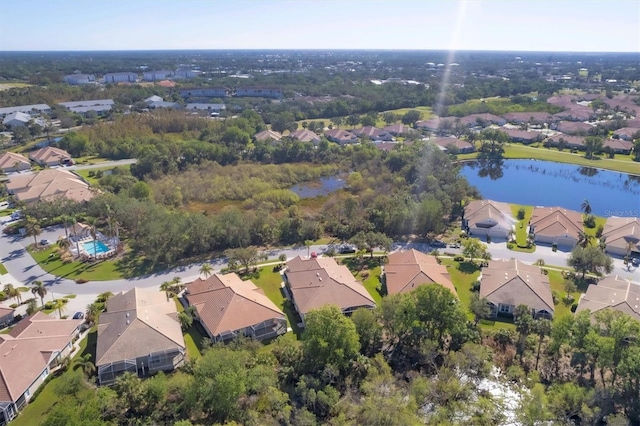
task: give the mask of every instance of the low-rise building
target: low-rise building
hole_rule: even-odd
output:
[[[105,84],[112,83],[133,83],[137,82],[138,78],[138,74],[131,72],[117,72],[115,73],[108,73],[103,76],[103,81]]]
[[[610,254],[622,257],[628,254],[635,256],[640,255],[640,217],[612,217],[607,218],[602,236],[606,244],[606,252]]]
[[[307,129],[299,129],[289,134],[289,137],[296,139],[302,142],[310,142],[316,144],[320,142],[321,138],[315,133]]]
[[[544,135],[539,132],[508,128],[504,128],[500,130],[506,134],[512,142],[521,142],[519,143],[529,144],[540,141],[544,139]]]
[[[37,116],[43,114],[47,114],[51,112],[51,108],[46,104],[34,104],[30,105],[26,105],[10,107],[4,107],[0,108],[0,118],[4,118],[9,114],[16,112],[20,112],[28,114],[32,116]]]
[[[325,135],[328,140],[337,143],[341,145],[349,144],[353,144],[358,142],[358,137],[352,133],[341,129],[332,129],[324,132]]]
[[[228,96],[229,92],[227,88],[221,87],[209,87],[205,88],[185,88],[178,91],[181,97],[186,98],[223,98]]]
[[[146,81],[151,82],[164,80],[173,76],[173,71],[169,70],[153,70],[149,71],[143,71],[143,80]]]
[[[65,75],[64,80],[67,84],[74,85],[79,85],[92,84],[96,82],[95,75],[91,74],[85,74],[77,73],[75,74]]]
[[[555,126],[556,130],[562,133],[570,135],[588,135],[590,131],[595,128],[590,124],[579,121],[560,121]]]
[[[29,154],[29,158],[36,163],[42,166],[49,166],[47,167],[55,166],[63,164],[74,164],[70,154],[66,151],[62,149],[54,147],[48,146],[43,148],[33,151]]]
[[[186,110],[199,111],[205,111],[214,114],[218,114],[225,110],[226,108],[225,104],[203,103],[188,103],[185,108]]]
[[[271,130],[268,129],[261,132],[259,132],[254,135],[254,139],[257,141],[270,141],[268,140],[276,141],[280,141],[282,138],[282,134],[278,132]]]
[[[480,278],[480,298],[488,300],[491,310],[491,317],[496,317],[501,314],[506,315],[513,315],[518,305],[526,305],[531,311],[533,317],[552,319],[554,312],[554,304],[548,276],[544,274],[542,269],[536,266],[525,264],[515,259],[490,261],[487,267],[483,268]]]
[[[438,263],[437,258],[412,249],[411,250],[394,252],[388,256],[388,262],[384,265],[382,273],[382,280],[388,295],[409,292],[422,285],[438,284],[446,288],[458,297],[455,287],[445,266]]]
[[[575,136],[567,135],[559,133],[546,139],[544,142],[545,146],[556,147],[560,149],[568,149],[585,150],[585,137],[579,136]]]
[[[5,424],[12,420],[34,395],[36,391],[55,368],[59,366],[64,359],[72,353],[74,341],[80,332],[83,320],[61,319],[54,319],[43,313],[39,312],[22,320],[7,334],[0,334],[0,351],[3,355],[0,361],[0,424]]]
[[[463,124],[469,127],[487,127],[492,124],[502,126],[506,124],[506,120],[504,118],[488,113],[480,113],[478,114],[472,114],[462,117],[459,121]]]
[[[154,289],[134,288],[115,295],[106,302],[106,312],[100,314],[97,333],[96,364],[98,380],[101,385],[112,383],[119,375],[130,372],[140,376],[145,376],[160,371],[171,371],[184,363],[186,347],[177,315],[176,305],[172,299],[167,299],[165,294]]]
[[[607,309],[611,309],[619,311],[632,317],[637,321],[640,321],[640,286],[625,280],[617,276],[608,276],[599,281],[598,283],[589,285],[585,294],[580,298],[576,312],[589,311],[592,315],[596,313]]]
[[[10,152],[6,152],[0,156],[0,171],[3,173],[7,173],[19,171],[28,170],[31,168],[31,164],[29,160],[25,157],[19,154],[14,153]]]
[[[549,124],[557,120],[550,114],[546,112],[513,112],[511,113],[507,113],[502,116],[506,121],[511,123],[518,124],[523,124],[525,123],[537,125],[541,125],[546,123]]]
[[[277,99],[281,99],[284,95],[281,89],[274,88],[260,87],[240,87],[235,90],[235,96],[240,97],[259,97]]]
[[[19,127],[23,127],[28,125],[33,118],[33,117],[26,113],[20,112],[13,112],[6,115],[3,120],[3,125],[4,125],[12,129]]]
[[[87,114],[90,111],[100,115],[110,111],[115,103],[112,99],[98,99],[94,100],[75,101],[65,102],[61,102],[60,104],[70,111],[76,113],[83,115]]]
[[[239,336],[243,336],[258,340],[263,340],[279,336],[287,332],[287,321],[283,312],[266,296],[262,290],[249,281],[243,281],[234,273],[224,275],[214,274],[205,279],[199,278],[186,285],[185,299],[189,305],[195,308],[198,319],[213,342],[227,342]]]
[[[614,135],[626,141],[632,141],[640,137],[640,129],[632,127],[624,127],[614,131]]]
[[[14,317],[15,309],[11,308],[8,308],[0,306],[0,328],[4,328],[8,326],[14,321]]]
[[[90,189],[88,184],[76,175],[67,170],[55,169],[46,169],[37,173],[21,176],[20,175],[12,177],[7,181],[6,186],[9,193],[18,200],[27,203],[38,201],[45,201],[52,200],[59,197],[64,197],[80,202],[89,200],[94,197],[94,192]]]
[[[609,148],[613,150],[614,153],[629,155],[633,149],[634,143],[630,141],[622,139],[613,139],[609,138],[604,140],[603,146],[605,149]]]
[[[492,238],[507,239],[515,230],[515,225],[516,221],[511,214],[511,209],[508,204],[491,200],[473,200],[464,208],[464,216],[462,222],[462,228],[467,231],[469,235],[476,236],[487,236]]]
[[[374,309],[375,302],[362,283],[357,281],[346,266],[337,264],[333,258],[321,257],[306,259],[299,256],[287,262],[284,274],[286,288],[296,310],[300,316],[304,325],[305,316],[312,310],[320,308],[326,305],[337,305],[343,313],[350,314],[360,308]]]
[[[396,139],[388,132],[373,126],[366,126],[359,129],[356,129],[351,132],[359,137],[366,137],[373,141],[392,141]]]
[[[579,233],[583,231],[583,226],[582,215],[578,212],[558,207],[535,207],[533,211],[529,224],[529,233],[534,235],[535,242],[539,244],[547,244],[551,245],[556,244],[558,248],[567,250],[576,246],[578,241]]]
[[[403,124],[393,124],[383,128],[382,130],[394,136],[401,136],[412,133],[413,129],[410,127]]]
[[[435,144],[442,148],[446,151],[450,151],[452,147],[459,153],[463,154],[466,153],[470,153],[475,151],[475,146],[469,142],[453,137],[440,137],[432,140]]]

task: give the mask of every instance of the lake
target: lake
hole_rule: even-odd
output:
[[[325,196],[331,193],[344,188],[346,182],[341,176],[329,176],[327,177],[323,177],[315,181],[302,183],[293,186],[289,189],[296,193],[301,199],[308,198],[313,198],[319,196]]]
[[[604,217],[615,216],[640,216],[640,176],[568,164],[534,160],[511,160],[507,159],[497,162],[477,161],[466,163],[461,167],[461,175],[465,176],[469,182],[479,190],[483,198],[515,204],[538,206],[559,206],[580,212],[580,206],[585,199],[589,200],[593,214]],[[640,174],[640,163],[637,168]]]

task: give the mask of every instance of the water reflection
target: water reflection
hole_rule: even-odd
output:
[[[579,169],[579,173],[582,175],[591,177],[596,175],[598,173],[598,169],[590,167],[580,167]]]

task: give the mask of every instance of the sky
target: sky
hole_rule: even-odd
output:
[[[640,0],[394,0],[115,0],[87,2],[78,0],[0,0],[0,14],[4,17],[0,26],[0,51],[99,50],[240,49],[443,49],[467,50],[640,52]]]

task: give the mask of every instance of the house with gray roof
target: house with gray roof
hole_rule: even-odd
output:
[[[110,384],[120,375],[126,372],[131,372],[139,376],[145,376],[160,371],[170,371],[184,363],[186,347],[178,319],[176,306],[173,300],[167,298],[165,294],[154,289],[134,288],[128,291],[117,294],[107,301],[106,311],[100,315],[97,332],[96,367],[100,384]]]
[[[12,128],[27,126],[32,118],[33,117],[28,114],[19,111],[17,112],[13,112],[5,116],[3,120],[3,124],[8,127],[14,129]]]
[[[592,314],[608,309],[616,310],[624,313],[632,317],[637,321],[640,321],[640,286],[617,276],[608,276],[599,281],[597,284],[591,284],[584,295],[580,298],[576,312],[588,311]]]
[[[6,107],[0,108],[0,118],[4,118],[5,116],[14,112],[20,112],[28,114],[32,116],[36,116],[45,113],[51,113],[51,108],[46,104],[34,104],[32,105],[27,105],[10,107]]]
[[[493,260],[483,269],[479,278],[480,284],[480,298],[484,298],[489,302],[491,310],[490,316],[506,315],[513,316],[518,305],[526,305],[531,311],[533,317],[552,319],[554,312],[554,304],[548,276],[544,274],[541,268],[523,263],[515,259],[509,260]]]

